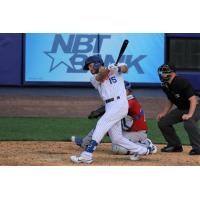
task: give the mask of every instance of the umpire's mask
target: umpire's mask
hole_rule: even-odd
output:
[[[175,67],[171,65],[164,64],[162,65],[158,68],[158,73],[161,83],[167,83],[170,79],[172,75],[172,72],[176,72],[176,68]]]

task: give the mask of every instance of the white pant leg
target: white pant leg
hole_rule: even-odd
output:
[[[107,105],[106,103],[106,111],[105,113],[98,121],[92,137],[92,140],[94,140],[98,143],[100,143],[102,139],[109,130],[118,122],[121,124],[121,119],[127,115],[128,111],[128,102],[117,100],[117,102],[111,102]]]
[[[139,145],[135,143],[132,142],[123,136],[122,134],[121,121],[118,122],[113,126],[112,127],[109,131],[109,135],[113,144],[116,144],[121,146],[127,149],[132,153],[134,152],[139,154],[141,155],[146,154],[147,150],[147,148],[141,145]]]

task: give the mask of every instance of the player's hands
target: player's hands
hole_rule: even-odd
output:
[[[111,64],[107,67],[109,70],[118,70],[118,65],[115,65],[115,63],[113,63]]]
[[[161,121],[159,120],[167,114],[164,113],[160,113],[158,114],[156,119],[158,120],[156,121]]]
[[[118,72],[119,68],[116,64],[115,66],[115,63],[110,64],[107,68],[110,72],[110,76],[111,75],[115,73]]]
[[[115,63],[110,64],[107,68],[110,70],[110,74],[114,74],[114,73],[118,72],[121,73],[119,72],[126,73],[128,70],[128,68],[126,63],[118,63],[116,66]]]
[[[193,116],[190,114],[184,114],[183,113],[182,118],[184,121],[189,119]]]

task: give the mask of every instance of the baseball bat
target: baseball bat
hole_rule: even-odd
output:
[[[115,65],[117,65],[119,61],[126,49],[128,45],[129,41],[127,39],[125,40],[124,40],[119,53],[117,60],[116,59]]]

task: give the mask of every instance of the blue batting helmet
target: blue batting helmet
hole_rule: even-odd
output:
[[[92,63],[94,63],[94,68],[97,69],[101,66],[104,66],[104,63],[100,55],[95,55],[88,57],[85,61],[85,66],[84,64],[83,70],[88,70],[88,65]]]

